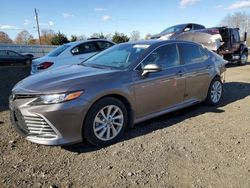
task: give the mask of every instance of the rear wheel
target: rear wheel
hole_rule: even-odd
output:
[[[219,77],[215,77],[217,78],[214,78],[210,85],[208,92],[206,102],[210,105],[214,105],[212,106],[218,105],[222,97],[223,89],[223,85],[220,78]]]
[[[237,63],[240,65],[245,65],[247,63],[248,57],[248,52],[243,52],[240,57],[240,61]]]
[[[93,105],[89,111],[86,117],[85,123],[83,131],[83,135],[86,140],[92,144],[98,147],[109,145],[113,143],[118,139],[120,138],[124,131],[127,125],[128,115],[125,105],[122,102],[115,98],[111,97],[107,97],[107,98],[102,99]]]

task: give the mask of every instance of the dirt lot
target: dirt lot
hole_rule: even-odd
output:
[[[222,104],[218,107],[209,107],[202,104],[160,117],[140,124],[131,130],[128,130],[122,140],[111,146],[101,149],[97,149],[85,144],[79,144],[65,147],[49,147],[33,144],[18,136],[10,124],[8,112],[4,106],[0,112],[0,187],[120,187],[217,187],[243,187],[250,188],[250,182],[250,68],[250,64],[241,67],[233,66],[229,67],[227,71],[224,98]],[[3,90],[1,84],[1,95]]]

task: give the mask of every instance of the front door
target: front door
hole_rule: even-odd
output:
[[[134,73],[134,91],[135,91],[137,114],[136,113],[137,118],[152,114],[174,106],[178,104],[183,102],[183,98],[185,86],[185,80],[183,67],[180,64],[177,48],[176,44],[169,44],[164,46],[160,47],[152,52],[137,68]],[[146,76],[141,76],[143,67],[148,64],[158,64],[162,69],[161,71],[154,73],[150,73]]]

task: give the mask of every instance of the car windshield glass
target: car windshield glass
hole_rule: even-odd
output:
[[[51,57],[55,57],[59,55],[68,48],[71,46],[69,45],[63,45],[59,47],[50,52],[47,56]]]
[[[109,67],[111,68],[124,69],[128,68],[132,63],[136,61],[140,54],[144,51],[149,47],[149,45],[143,44],[119,44],[121,45],[116,45],[96,55],[84,62],[83,63],[84,65],[89,66]]]
[[[185,25],[175,25],[177,26],[173,26],[166,29],[161,32],[161,34],[173,33],[182,31],[183,30]]]

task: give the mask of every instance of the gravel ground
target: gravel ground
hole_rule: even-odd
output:
[[[196,188],[207,187],[245,187],[250,188],[250,131],[250,64],[241,67],[233,66],[229,67],[226,74],[225,92],[223,101],[219,107],[211,107],[201,104],[153,119],[137,125],[132,129],[127,131],[122,139],[117,143],[106,148],[98,149],[86,144],[79,144],[71,146],[57,147],[42,146],[30,143],[16,134],[9,121],[9,113],[4,105],[0,113],[0,187],[18,187],[22,188],[31,187],[172,187],[192,187]],[[4,91],[1,84],[1,95]]]

